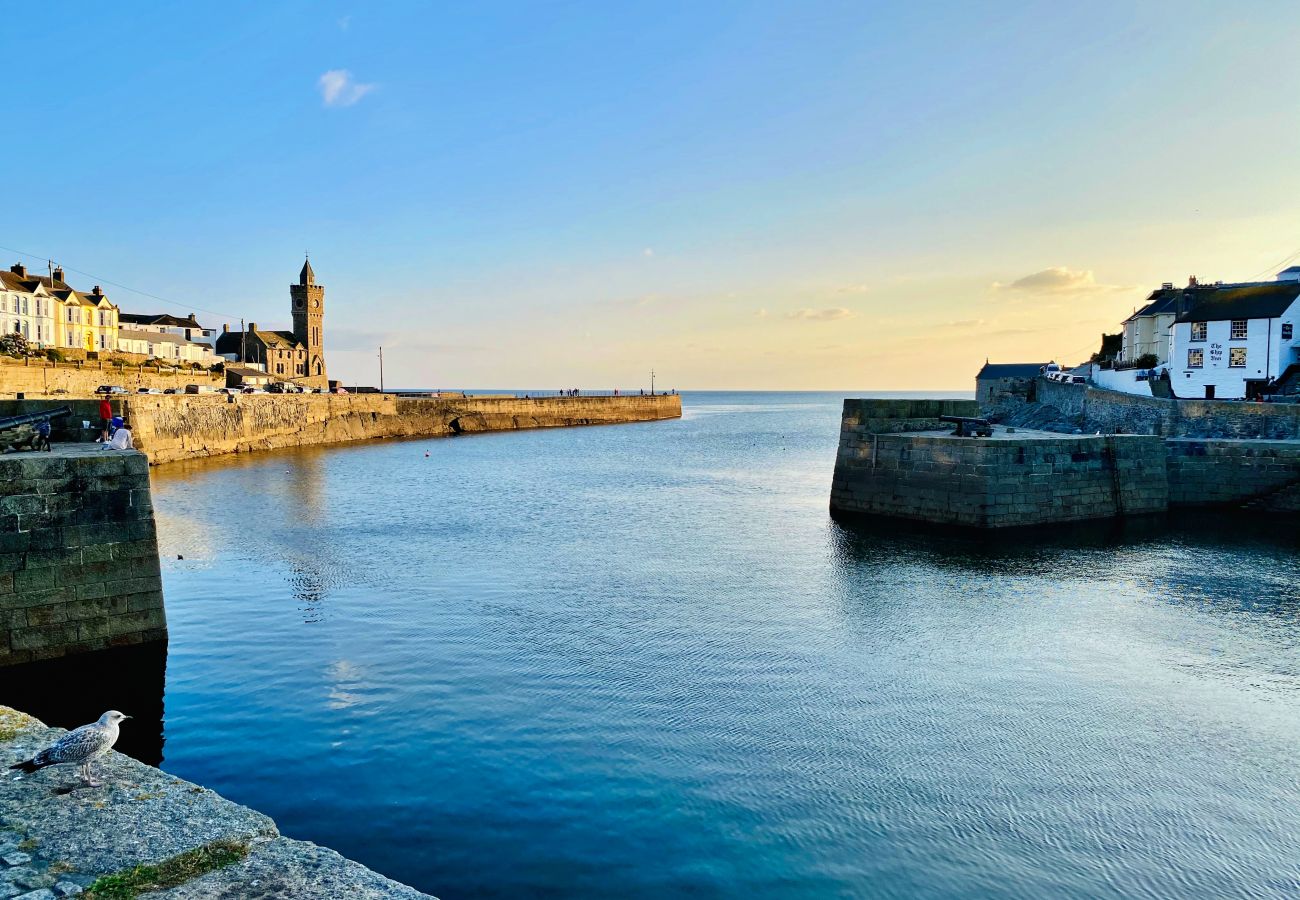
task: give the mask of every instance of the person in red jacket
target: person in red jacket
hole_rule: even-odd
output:
[[[110,427],[113,414],[112,407],[110,402],[106,397],[101,400],[99,408],[99,412],[102,423],[102,430],[99,442],[108,442],[110,435]]]

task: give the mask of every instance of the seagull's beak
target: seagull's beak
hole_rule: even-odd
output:
[[[133,718],[133,717],[129,715],[123,714],[123,719],[129,719]]]

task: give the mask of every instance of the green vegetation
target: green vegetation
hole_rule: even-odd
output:
[[[93,882],[82,896],[88,900],[132,900],[141,894],[178,886],[207,873],[238,862],[247,857],[250,848],[245,843],[232,841],[217,841],[178,855],[155,865],[140,865],[121,872],[100,877]]]
[[[61,362],[65,361],[65,356],[58,348],[50,348],[45,351],[46,358],[53,362]]]

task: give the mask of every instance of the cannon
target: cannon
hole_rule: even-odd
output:
[[[67,406],[60,407],[16,416],[0,418],[0,443],[11,449],[49,449],[48,437],[40,435],[35,429],[31,429],[25,434],[20,434],[16,438],[6,433],[27,426],[34,426],[52,419],[71,416],[71,409]]]
[[[986,419],[980,418],[942,415],[938,418],[944,422],[955,424],[954,436],[969,437],[991,437],[993,433],[992,424]]]

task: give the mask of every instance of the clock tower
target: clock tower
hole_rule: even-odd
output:
[[[304,377],[299,378],[300,382],[324,389],[328,387],[323,348],[324,286],[317,283],[309,259],[304,264],[300,273],[299,282],[290,286],[294,339],[306,349]]]

